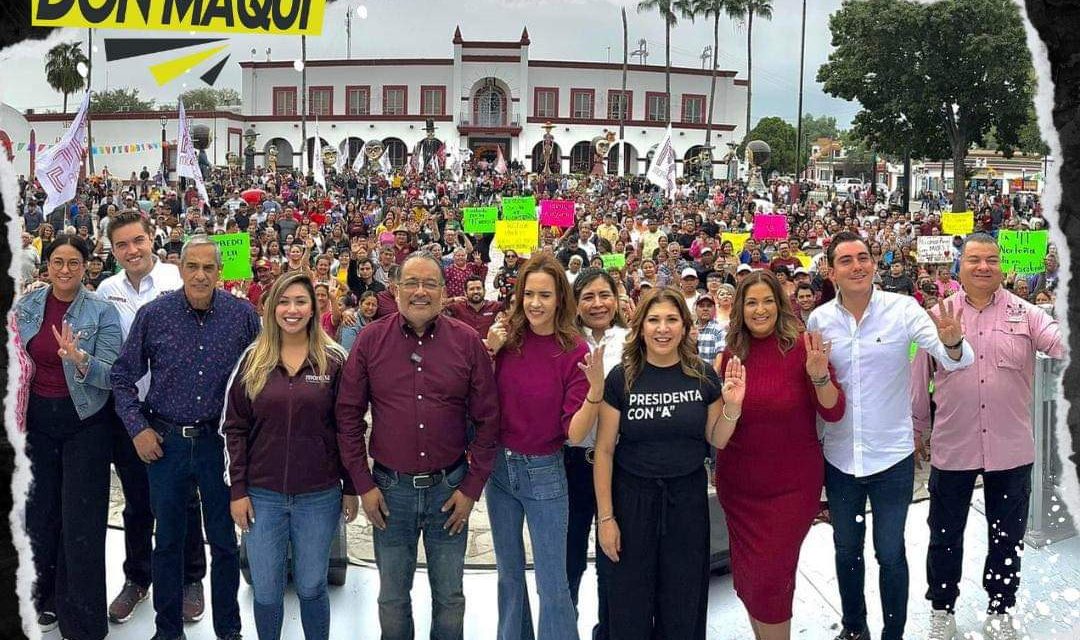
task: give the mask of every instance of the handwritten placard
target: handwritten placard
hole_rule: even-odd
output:
[[[973,212],[946,212],[941,214],[942,232],[947,235],[959,235],[964,236],[972,233],[974,229],[974,216]]]
[[[746,242],[750,237],[751,234],[747,233],[734,233],[724,232],[721,237],[723,242],[726,241],[730,241],[733,246],[732,254],[738,256],[742,251]]]
[[[224,280],[244,280],[252,278],[250,251],[250,235],[246,233],[239,233],[235,234],[226,234],[209,236],[220,248],[222,256],[222,268],[220,278]]]
[[[784,239],[788,238],[787,220],[786,216],[782,215],[764,214],[754,215],[754,220],[752,234],[755,240],[780,239]]]
[[[626,262],[625,254],[621,253],[611,253],[609,254],[603,254],[600,256],[602,260],[604,269],[616,268],[621,269],[625,268]]]
[[[463,217],[464,229],[466,233],[493,233],[495,230],[495,224],[498,218],[498,207],[467,207],[463,209]]]
[[[951,263],[955,257],[956,251],[953,245],[951,236],[922,236],[917,238],[917,259],[919,263],[926,264],[940,264]]]
[[[531,254],[536,249],[539,239],[539,228],[536,220],[498,220],[495,226],[495,243],[503,252],[514,251],[519,255],[523,256]]]
[[[567,228],[573,226],[575,222],[575,207],[573,201],[565,200],[543,200],[540,204],[540,220],[541,224],[549,226],[557,226],[563,228]]]
[[[532,196],[525,196],[523,197],[507,197],[502,199],[503,220],[508,221],[533,220],[537,219],[535,198]]]
[[[1038,273],[1044,270],[1044,260],[1048,250],[1049,234],[1048,230],[1026,231],[1015,231],[1003,230],[999,232],[998,240],[1000,251],[1002,270],[1007,273],[1028,274]]]

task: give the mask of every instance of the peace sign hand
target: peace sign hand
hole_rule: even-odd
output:
[[[945,302],[939,299],[938,306],[938,312],[937,316],[932,316],[938,331],[939,339],[946,345],[955,345],[959,343],[963,336],[962,318],[963,310],[962,305],[957,305],[954,313],[954,304],[951,300],[946,307]]]
[[[733,405],[740,408],[745,396],[745,368],[737,356],[733,356],[727,363],[725,369],[723,378],[722,395],[725,405]]]
[[[88,357],[88,355],[81,351],[78,346],[81,336],[81,332],[74,332],[70,324],[63,321],[61,331],[57,331],[55,325],[50,327],[59,347],[58,352],[59,357],[69,361],[76,365],[84,364]]]
[[[819,380],[829,375],[828,365],[831,348],[831,342],[824,342],[819,331],[807,331],[803,333],[806,352],[806,372],[810,378]]]

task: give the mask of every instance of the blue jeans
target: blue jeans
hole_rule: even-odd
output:
[[[462,482],[468,469],[465,463],[446,476],[440,484],[426,488],[414,488],[411,476],[376,468],[372,472],[375,483],[382,492],[390,514],[386,517],[387,529],[374,528],[374,551],[380,578],[379,615],[382,640],[413,640],[415,634],[410,593],[417,562],[418,538],[423,535],[432,600],[431,640],[462,640],[465,599],[463,588],[464,560],[468,535],[467,527],[454,536],[443,528],[449,516],[440,509]]]
[[[567,482],[562,452],[541,456],[522,455],[500,448],[486,491],[489,516],[498,572],[498,640],[532,640],[533,630],[525,578],[525,557],[523,539],[523,521],[528,523],[540,603],[539,636],[542,640],[566,640],[578,638],[575,609],[570,596],[566,568],[566,542],[568,526],[568,497]]]
[[[187,534],[187,507],[193,481],[197,484],[202,504],[204,525],[211,552],[211,600],[214,632],[220,638],[240,631],[241,625],[237,595],[239,584],[239,554],[234,523],[231,517],[229,489],[224,483],[224,467],[223,438],[212,430],[193,438],[185,438],[172,430],[164,435],[161,445],[164,456],[148,466],[151,504],[156,521],[155,542],[152,557],[152,581],[157,633],[168,638],[179,637],[183,632],[182,608],[184,573],[184,551]]]
[[[325,640],[329,639],[330,613],[327,579],[331,543],[341,517],[341,487],[297,495],[289,495],[250,486],[248,492],[256,516],[246,538],[254,595],[253,609],[256,628],[260,640],[276,640],[280,638],[283,619],[283,604],[287,572],[286,552],[291,544],[293,577],[299,602],[301,623],[306,640]]]
[[[842,625],[847,630],[868,632],[864,587],[865,508],[868,497],[873,515],[873,540],[875,553],[880,569],[879,584],[884,622],[881,640],[902,640],[905,627],[909,582],[904,536],[907,513],[913,496],[914,474],[914,458],[913,454],[889,468],[872,475],[860,478],[844,473],[826,461],[825,479],[827,496],[834,536],[836,572],[842,606]]]

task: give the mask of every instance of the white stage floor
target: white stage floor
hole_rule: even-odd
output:
[[[1033,640],[1048,638],[1080,640],[1080,538],[1075,537],[1042,549],[1027,548],[1024,555],[1019,610],[1024,615],[1028,636]],[[828,525],[815,525],[803,546],[795,601],[792,637],[802,640],[832,640],[838,632],[840,604],[834,577],[832,531]],[[344,587],[331,587],[332,639],[377,638],[377,573],[373,566],[352,566]],[[985,518],[973,508],[965,543],[965,569],[957,620],[962,637],[979,640],[986,603],[980,577],[986,545]],[[924,599],[928,501],[911,505],[906,534],[911,583],[907,631],[908,638],[924,638],[928,627],[929,603]],[[465,635],[468,640],[486,640],[496,638],[496,575],[494,571],[467,571],[465,581],[467,604]],[[746,615],[732,589],[731,576],[713,576],[710,589],[709,640],[745,640],[753,638]],[[152,603],[144,602],[129,623],[111,626],[109,637],[121,640],[144,640],[154,634]],[[426,638],[430,621],[430,595],[425,572],[418,571],[413,592],[417,638]],[[591,565],[582,582],[580,632],[585,640],[596,618],[595,579]],[[111,570],[107,583],[110,597],[117,593],[124,579],[119,569],[123,552],[122,531],[110,530],[107,544]],[[876,563],[868,561],[867,589],[871,628],[876,639],[880,631],[881,617],[877,593]],[[302,639],[295,594],[291,590],[286,593],[284,639]],[[206,579],[207,612],[201,622],[186,627],[188,640],[214,640],[209,608],[209,578]],[[251,614],[252,591],[242,580],[239,594],[245,637],[257,638]],[[47,640],[59,639],[58,631],[43,636]],[[868,542],[867,557],[872,558],[872,549]],[[538,611],[532,589],[534,615]]]

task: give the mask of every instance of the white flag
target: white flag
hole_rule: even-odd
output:
[[[184,103],[179,99],[178,113],[179,125],[178,142],[180,146],[178,151],[177,170],[177,176],[193,179],[203,204],[209,204],[209,200],[202,177],[201,168],[199,167],[197,154],[190,136]]]
[[[384,174],[388,176],[393,173],[393,169],[390,158],[389,150],[384,147],[384,151],[379,160],[380,169]]]
[[[314,182],[321,185],[326,190],[326,182],[323,168],[322,155],[322,141],[319,134],[318,119],[316,118],[315,128],[314,149],[315,155],[312,161],[312,170]]]
[[[672,197],[676,186],[676,164],[675,155],[672,143],[672,129],[669,123],[664,137],[658,147],[651,165],[647,174],[648,181],[661,187],[668,198]]]
[[[507,173],[507,164],[503,155],[501,144],[497,148],[497,157],[494,168],[495,173],[501,175]]]
[[[440,168],[437,153],[433,153],[429,163],[429,167],[437,177],[440,172]]]
[[[361,148],[357,154],[352,165],[353,171],[360,173],[366,165],[367,161],[367,157],[364,148]]]
[[[88,91],[72,123],[58,143],[46,150],[38,157],[36,175],[47,195],[44,210],[46,215],[58,207],[75,198],[82,157],[86,144],[86,114],[88,110],[90,95]]]

